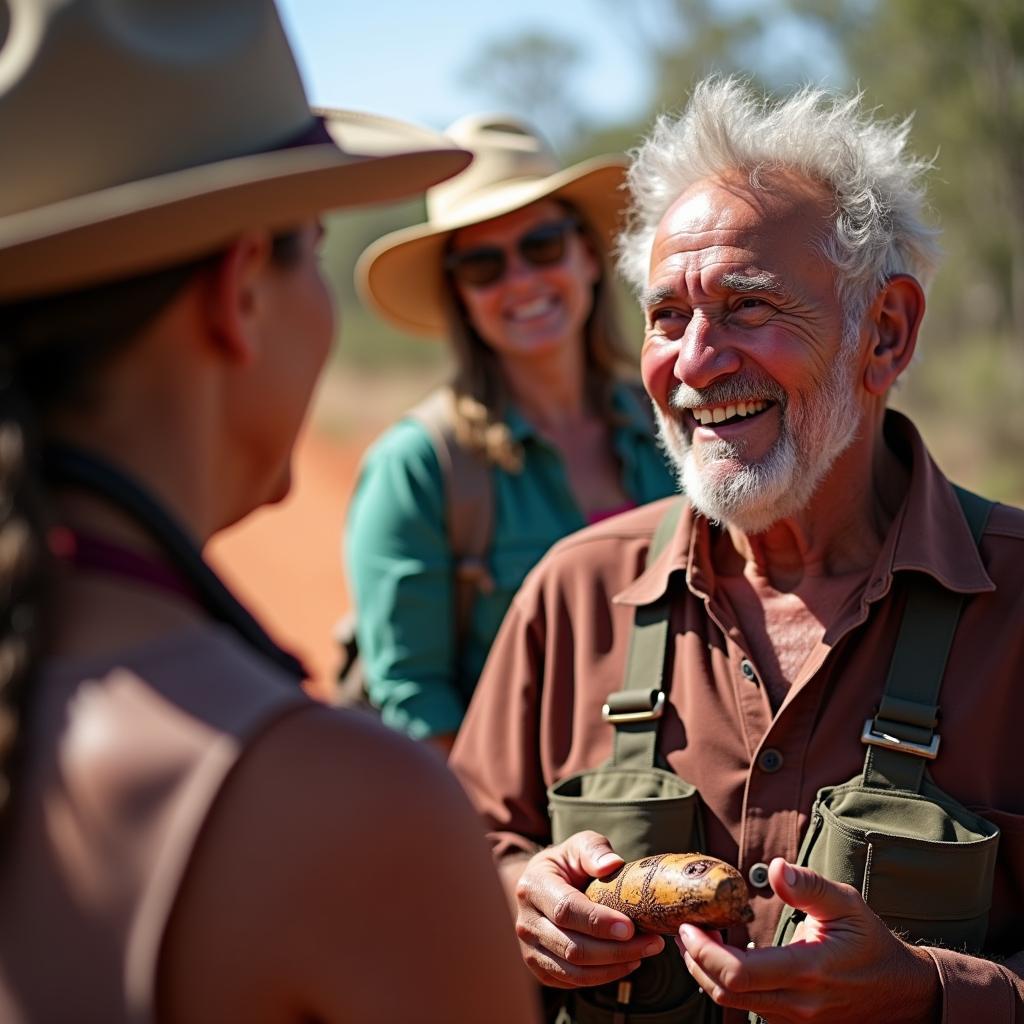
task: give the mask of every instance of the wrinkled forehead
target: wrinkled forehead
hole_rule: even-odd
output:
[[[753,259],[761,265],[807,253],[820,252],[820,243],[831,230],[835,205],[833,197],[821,186],[801,177],[781,173],[770,176],[762,175],[757,186],[752,185],[747,176],[719,177],[704,179],[688,187],[667,210],[659,225],[653,241],[649,271],[653,275],[660,266],[679,257],[700,255],[700,262],[712,263],[720,258],[731,261]]]
[[[756,186],[750,183],[749,176],[738,174],[702,179],[685,189],[671,205],[661,219],[655,237],[655,246],[668,235],[697,235],[718,230],[762,234],[766,231],[801,229],[803,233],[821,233],[829,229],[835,208],[835,199],[824,187],[801,176],[786,172],[761,173]]]

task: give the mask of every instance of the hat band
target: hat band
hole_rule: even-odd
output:
[[[298,133],[290,137],[283,142],[269,147],[259,152],[270,152],[315,145],[329,145],[338,147],[328,130],[324,118],[320,116],[314,116],[310,124],[306,126]]]

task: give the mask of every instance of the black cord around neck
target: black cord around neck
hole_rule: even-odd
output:
[[[212,618],[228,626],[245,642],[299,682],[309,675],[297,658],[277,645],[204,560],[198,543],[180,523],[148,492],[124,472],[96,455],[66,444],[48,444],[44,450],[43,465],[45,475],[50,482],[79,487],[98,495],[111,502],[143,528],[194,590],[200,604]]]

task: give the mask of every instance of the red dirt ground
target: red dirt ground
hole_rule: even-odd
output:
[[[293,489],[284,503],[260,510],[214,539],[205,554],[231,588],[280,644],[300,656],[311,672],[310,691],[325,698],[331,696],[338,661],[332,632],[337,621],[350,608],[341,562],[342,527],[362,452],[373,438],[427,391],[443,372],[390,370],[380,375],[361,374],[348,368],[326,374],[317,396],[311,423],[300,437],[293,460]]]
[[[300,656],[312,674],[310,690],[320,696],[329,697],[337,662],[331,629],[349,605],[341,563],[341,530],[358,463],[368,438],[340,441],[314,427],[307,429],[299,440],[294,459],[294,483],[292,493],[282,504],[261,510],[216,538],[207,549],[207,556],[236,594],[259,619],[278,642]]]

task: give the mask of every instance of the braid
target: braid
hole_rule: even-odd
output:
[[[19,725],[24,713],[26,684],[36,667],[45,629],[47,598],[52,578],[52,562],[46,541],[47,522],[41,499],[42,490],[33,464],[31,409],[8,385],[0,394],[0,595],[0,795],[0,816],[9,803]]]
[[[54,297],[44,296],[0,307],[0,599],[0,821],[6,819],[16,773],[19,729],[28,709],[30,684],[44,650],[54,561],[48,549],[47,532],[51,522],[37,460],[41,447],[42,423],[47,413],[66,404],[88,402],[94,377],[183,286],[202,264],[195,263],[125,281],[115,282]]]
[[[70,406],[87,407],[96,399],[92,388],[99,375],[198,274],[215,267],[224,254],[220,251],[171,267],[54,296],[41,296],[0,306],[0,820],[5,816],[12,790],[20,722],[25,718],[30,683],[45,648],[55,563],[48,546],[48,531],[52,521],[37,461],[49,412]],[[299,231],[282,231],[272,236],[272,260],[283,268],[294,264],[302,254]]]

